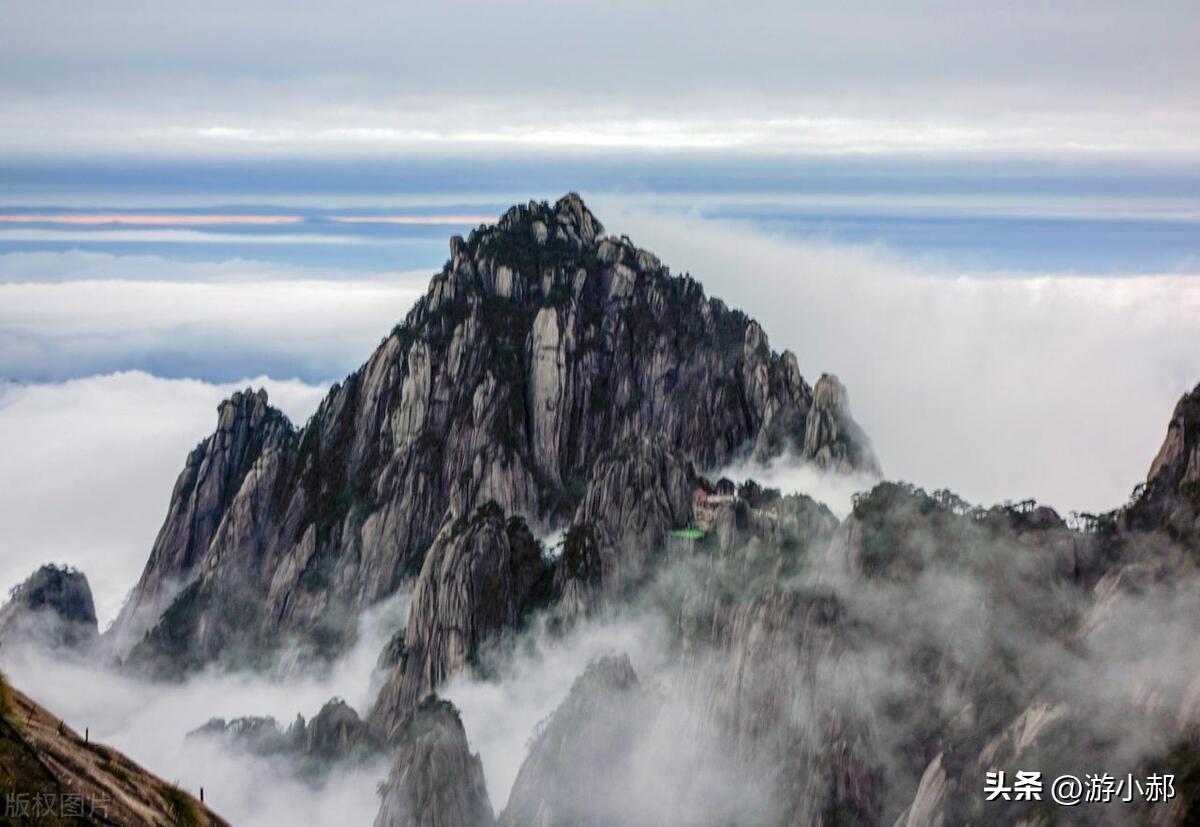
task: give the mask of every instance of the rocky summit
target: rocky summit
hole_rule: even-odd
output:
[[[348,643],[359,611],[415,582],[424,569],[447,570],[457,558],[455,526],[509,536],[571,524],[581,539],[599,497],[611,496],[613,467],[601,459],[618,447],[647,439],[698,472],[712,471],[734,460],[787,458],[837,470],[879,471],[869,443],[850,415],[846,391],[832,375],[810,386],[791,352],[774,352],[762,327],[625,238],[609,236],[577,194],[511,208],[496,222],[450,240],[450,258],[409,313],[358,370],[333,387],[309,422],[298,429],[269,404],[264,391],[238,393],[220,406],[216,431],[189,454],[142,576],[108,638],[130,665],[157,673],[181,673],[215,661],[259,664],[284,642],[301,643],[317,656],[332,656]],[[644,529],[653,533],[684,527],[689,516],[674,489]],[[592,599],[574,572],[549,576],[580,606]],[[598,570],[615,585],[645,562],[617,566],[599,550]],[[477,511],[488,504],[510,522],[503,529],[474,527]],[[452,651],[469,651],[469,641],[458,641]],[[529,567],[513,582],[538,574]]]
[[[0,644],[9,646],[27,644],[51,648],[88,650],[98,641],[98,626],[92,593],[86,576],[80,571],[49,564],[41,567],[13,590],[9,600],[0,610]]]

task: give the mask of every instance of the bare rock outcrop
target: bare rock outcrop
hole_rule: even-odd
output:
[[[298,776],[309,778],[318,778],[336,766],[367,761],[379,755],[385,749],[382,737],[341,698],[331,698],[308,722],[300,714],[285,730],[272,716],[248,716],[227,721],[222,718],[214,718],[188,734],[188,738],[199,737],[219,738],[227,745],[256,755],[286,759]]]
[[[92,593],[85,574],[72,569],[45,564],[13,590],[8,601],[0,611],[0,643],[7,645],[27,643],[53,649],[88,650],[98,641],[97,620]]]
[[[506,519],[498,504],[486,502],[469,520],[463,519],[447,527],[426,556],[413,597],[402,654],[383,685],[370,719],[387,734],[423,696],[437,689],[453,672],[478,665],[485,646],[498,643],[515,631],[525,614],[548,594],[550,572],[539,546],[521,517]]]
[[[866,436],[851,416],[848,391],[836,376],[824,373],[814,387],[812,404],[809,414],[806,418],[802,455],[821,467],[842,471],[860,471],[879,476],[881,469]]]
[[[404,716],[396,730],[395,758],[387,780],[381,787],[381,807],[374,827],[488,827],[495,822],[486,789],[480,757],[470,753],[463,727],[453,704],[428,695],[420,704]]]
[[[639,683],[627,656],[606,657],[592,663],[573,685],[568,696],[532,739],[527,757],[520,770],[499,823],[507,827],[535,824],[545,827],[580,827],[639,823],[638,807],[631,785],[636,770],[631,760],[653,702]]]
[[[298,431],[268,405],[263,392],[238,394],[221,407],[217,432],[194,451],[181,474],[149,562],[111,637],[116,649],[151,671],[181,671],[219,660],[261,662],[272,647],[299,642],[324,658],[340,652],[354,635],[357,612],[413,582],[442,528],[491,501],[537,525],[562,526],[576,512],[602,455],[632,439],[653,438],[703,472],[750,453],[762,460],[786,454],[829,466],[875,468],[865,439],[849,418],[842,393],[813,391],[800,374],[794,354],[773,352],[760,325],[705,293],[690,276],[674,276],[656,257],[623,238],[610,237],[576,194],[552,204],[532,202],[509,209],[496,223],[451,240],[449,259],[411,311],[358,370],[332,388],[309,422]]]
[[[562,552],[555,575],[555,587],[563,612],[568,616],[582,614],[594,608],[603,594],[616,594],[640,582],[662,550],[667,531],[687,527],[692,515],[692,493],[699,482],[689,462],[681,455],[669,450],[659,441],[638,438],[599,458],[583,499],[565,535]]]
[[[945,823],[945,807],[950,785],[943,764],[943,755],[939,753],[928,766],[922,776],[912,803],[897,822],[896,827],[942,827]]]
[[[132,645],[152,626],[177,593],[193,577],[209,549],[230,506],[255,464],[263,457],[291,445],[295,435],[293,427],[284,414],[268,404],[266,391],[246,389],[235,393],[219,405],[216,431],[190,453],[171,495],[167,515],[153,545],[145,569],[116,622],[114,643],[120,652]]]
[[[1136,530],[1165,530],[1175,537],[1190,543],[1200,534],[1200,384],[1179,399],[1170,420],[1164,440],[1150,467],[1145,483],[1138,489],[1123,514],[1125,523]]]

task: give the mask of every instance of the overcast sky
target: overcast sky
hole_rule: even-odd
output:
[[[537,151],[603,152],[629,148],[714,153],[916,153],[1020,156],[1117,154],[1142,158],[1195,160],[1200,129],[1200,6],[1193,2],[932,2],[686,3],[613,0],[605,3],[527,2],[208,2],[194,5],[125,0],[96,3],[7,0],[0,22],[0,151],[10,155],[247,155],[285,152],[307,155],[526,153]]]

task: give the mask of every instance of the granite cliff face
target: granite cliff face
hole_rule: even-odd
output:
[[[629,757],[655,700],[642,688],[627,657],[614,656],[592,663],[573,685],[568,696],[530,742],[529,754],[520,770],[499,824],[508,827],[535,824],[545,827],[559,827],[651,822],[646,812],[638,811]],[[629,795],[612,795],[624,786]]]
[[[426,556],[412,600],[402,653],[382,688],[370,719],[388,734],[416,703],[459,669],[476,666],[485,644],[495,645],[516,630],[521,620],[536,604],[548,598],[550,570],[538,544],[520,517],[506,519],[499,506],[490,501],[479,508],[469,520],[457,520],[444,530]]]
[[[639,585],[661,556],[668,531],[689,525],[692,518],[692,495],[700,482],[691,464],[680,454],[667,449],[661,441],[642,439],[630,441],[599,458],[583,498],[563,538],[562,553],[553,578],[560,611],[567,616],[581,616],[595,610],[603,597],[617,595]]]
[[[772,353],[763,329],[740,312],[706,296],[696,280],[671,275],[656,257],[621,238],[608,237],[578,196],[512,208],[495,224],[451,240],[449,261],[431,282],[427,293],[360,369],[333,388],[310,421],[297,431],[257,393],[238,394],[221,407],[217,432],[191,453],[145,571],[111,638],[131,662],[156,671],[180,671],[223,658],[234,663],[259,662],[269,650],[291,640],[327,656],[345,646],[358,611],[414,581],[442,530],[489,502],[536,525],[571,523],[603,454],[628,441],[649,436],[702,471],[750,454],[763,460],[786,453],[832,468],[878,469],[868,443],[851,420],[840,385],[826,377],[815,392],[799,373],[794,355]]]
[[[53,565],[44,565],[12,591],[9,600],[0,611],[0,643],[7,645],[30,644],[54,649],[63,648],[78,650],[88,650],[98,642],[97,620],[92,594],[86,576],[81,572]]]
[[[396,735],[397,744],[393,766],[386,781],[381,787],[381,807],[374,827],[489,827],[495,822],[484,783],[482,766],[479,757],[470,753],[463,727],[453,705],[430,695],[400,721]]]
[[[113,630],[113,641],[121,651],[137,643],[184,587],[196,577],[233,502],[252,471],[275,466],[281,456],[294,447],[295,431],[282,413],[268,405],[266,392],[246,390],[235,394],[218,407],[217,430],[190,453],[171,495],[167,516],[157,536],[142,575],[126,603]]]
[[[1173,412],[1164,441],[1150,468],[1144,485],[1137,491],[1125,514],[1128,524],[1135,528],[1148,529],[1162,528],[1181,539],[1193,540],[1200,529],[1200,415],[1200,385],[1179,400]]]

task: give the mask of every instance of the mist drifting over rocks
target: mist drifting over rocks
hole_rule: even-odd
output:
[[[1147,480],[1120,509],[1065,517],[1033,501],[978,507],[952,493],[887,480],[839,379],[826,373],[810,386],[792,353],[772,351],[764,328],[622,237],[611,237],[574,193],[553,204],[532,202],[450,243],[450,258],[411,313],[299,428],[250,388],[220,406],[216,431],[189,455],[146,566],[122,613],[89,660],[64,660],[33,644],[3,655],[12,675],[40,699],[210,791],[216,811],[253,823],[596,825],[1052,824],[1063,815],[1044,800],[983,800],[987,772],[1177,774],[1177,795],[1168,803],[1086,803],[1070,810],[1070,824],[1182,824],[1195,817],[1200,746],[1200,589],[1195,528],[1200,510],[1200,389],[1181,400]],[[66,687],[84,679],[97,697],[84,703]]]

